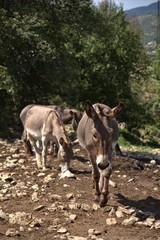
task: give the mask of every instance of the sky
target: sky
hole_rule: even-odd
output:
[[[157,2],[157,0],[114,0],[114,2],[118,5],[120,5],[120,2],[123,6],[124,10],[126,10],[138,7],[145,6],[146,6],[155,2]],[[97,5],[102,1],[100,0],[93,0],[93,2]]]

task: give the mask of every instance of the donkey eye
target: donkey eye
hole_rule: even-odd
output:
[[[98,136],[95,132],[93,135],[94,140],[97,140],[98,138]]]

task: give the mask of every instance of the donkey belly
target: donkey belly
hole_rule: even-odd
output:
[[[39,141],[42,139],[42,133],[39,131],[34,131],[30,129],[26,129],[27,131],[27,135],[30,136],[36,140]]]

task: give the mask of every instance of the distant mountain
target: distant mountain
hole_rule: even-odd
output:
[[[156,1],[155,3],[153,3],[147,6],[144,6],[135,8],[125,11],[126,15],[133,16],[139,16],[151,14],[157,14],[158,4]]]
[[[152,52],[154,51],[156,46],[157,30],[157,18],[158,8],[158,4],[156,1],[155,3],[145,6],[135,8],[125,11],[126,17],[133,27],[136,22],[136,27],[138,27],[141,31],[142,35],[142,39],[143,43],[146,47],[148,52]]]

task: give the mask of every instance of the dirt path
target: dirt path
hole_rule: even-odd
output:
[[[114,167],[109,188],[110,192],[108,205],[104,208],[100,208],[93,202],[91,172],[91,166],[84,151],[78,147],[75,148],[75,156],[71,163],[72,170],[75,174],[76,178],[72,179],[59,179],[59,165],[57,159],[52,160],[50,156],[50,164],[53,168],[45,172],[38,172],[34,158],[25,159],[23,148],[21,141],[17,140],[11,143],[4,140],[0,140],[0,240],[9,239],[50,240],[54,239],[79,240],[91,239],[104,240],[160,240],[160,167],[154,159],[147,161],[137,161],[130,158],[122,157],[114,157],[113,162]]]

